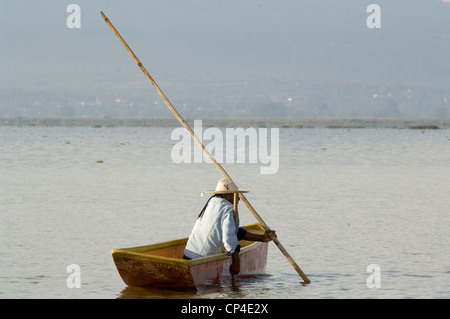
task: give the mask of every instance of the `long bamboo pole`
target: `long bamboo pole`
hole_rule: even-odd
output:
[[[233,209],[236,232],[237,235],[238,229],[238,193],[234,193],[233,196]],[[232,287],[234,288],[236,285],[236,274],[232,274]]]
[[[177,111],[142,64],[123,38],[102,11],[101,13],[102,17],[118,38],[127,50],[143,73],[151,83],[171,111],[182,125],[189,133],[195,142],[201,149],[203,152],[225,178],[232,180],[228,173],[223,168],[207,150],[197,137],[189,126]],[[272,236],[271,238],[277,246],[306,284],[311,282],[280,242],[277,237]],[[257,220],[266,230],[270,230],[270,228],[263,220],[246,198],[241,192],[240,197],[247,207]]]

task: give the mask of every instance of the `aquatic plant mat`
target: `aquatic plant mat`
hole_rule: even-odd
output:
[[[263,118],[219,119],[207,118],[203,120],[203,127],[267,127],[290,128],[328,128],[343,129],[382,128],[407,129],[443,129],[450,128],[450,119],[386,119],[364,118],[341,118],[319,119],[295,118],[283,118],[271,119]],[[4,117],[0,117],[0,126],[57,126],[104,127],[180,127],[180,123],[175,119],[169,118],[70,118],[60,118]],[[193,123],[194,119],[186,119],[186,123]]]

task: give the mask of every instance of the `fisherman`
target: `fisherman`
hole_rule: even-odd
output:
[[[266,230],[264,234],[257,234],[246,231],[244,228],[239,228],[239,219],[237,213],[235,217],[233,206],[235,193],[247,193],[248,191],[239,189],[230,179],[223,179],[218,182],[215,190],[205,191],[205,193],[214,194],[207,202],[199,214],[188,240],[184,253],[184,259],[190,259],[208,256],[225,252],[232,257],[232,263],[230,267],[230,275],[237,275],[240,271],[240,262],[239,253],[240,249],[239,240],[243,240],[266,242],[270,241],[272,236],[276,237],[275,231],[271,230]],[[240,196],[236,196],[238,202]]]

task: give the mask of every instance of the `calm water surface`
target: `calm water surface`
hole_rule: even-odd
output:
[[[240,187],[251,190],[247,198],[271,228],[276,229],[281,242],[312,281],[308,286],[299,285],[300,278],[275,245],[270,245],[266,274],[239,281],[236,289],[226,285],[195,293],[127,287],[118,275],[110,254],[111,249],[155,243],[187,236],[206,199],[199,196],[202,190],[214,188],[221,176],[213,165],[207,164],[173,164],[170,151],[176,142],[170,139],[172,128],[94,128],[0,127],[0,298],[450,298],[450,131],[343,129],[280,129],[280,166],[277,175],[260,175],[260,164],[225,164],[224,168]],[[69,274],[66,270],[72,263],[80,266],[82,287],[69,289],[66,283]],[[380,267],[380,287],[369,289],[367,267],[374,263]],[[256,221],[243,205],[240,211],[242,224]]]

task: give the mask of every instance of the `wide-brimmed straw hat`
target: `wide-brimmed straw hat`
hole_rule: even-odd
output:
[[[205,193],[212,194],[223,194],[242,193],[247,193],[248,191],[246,190],[238,189],[234,182],[229,179],[223,179],[218,182],[215,190],[210,190],[204,191]]]

